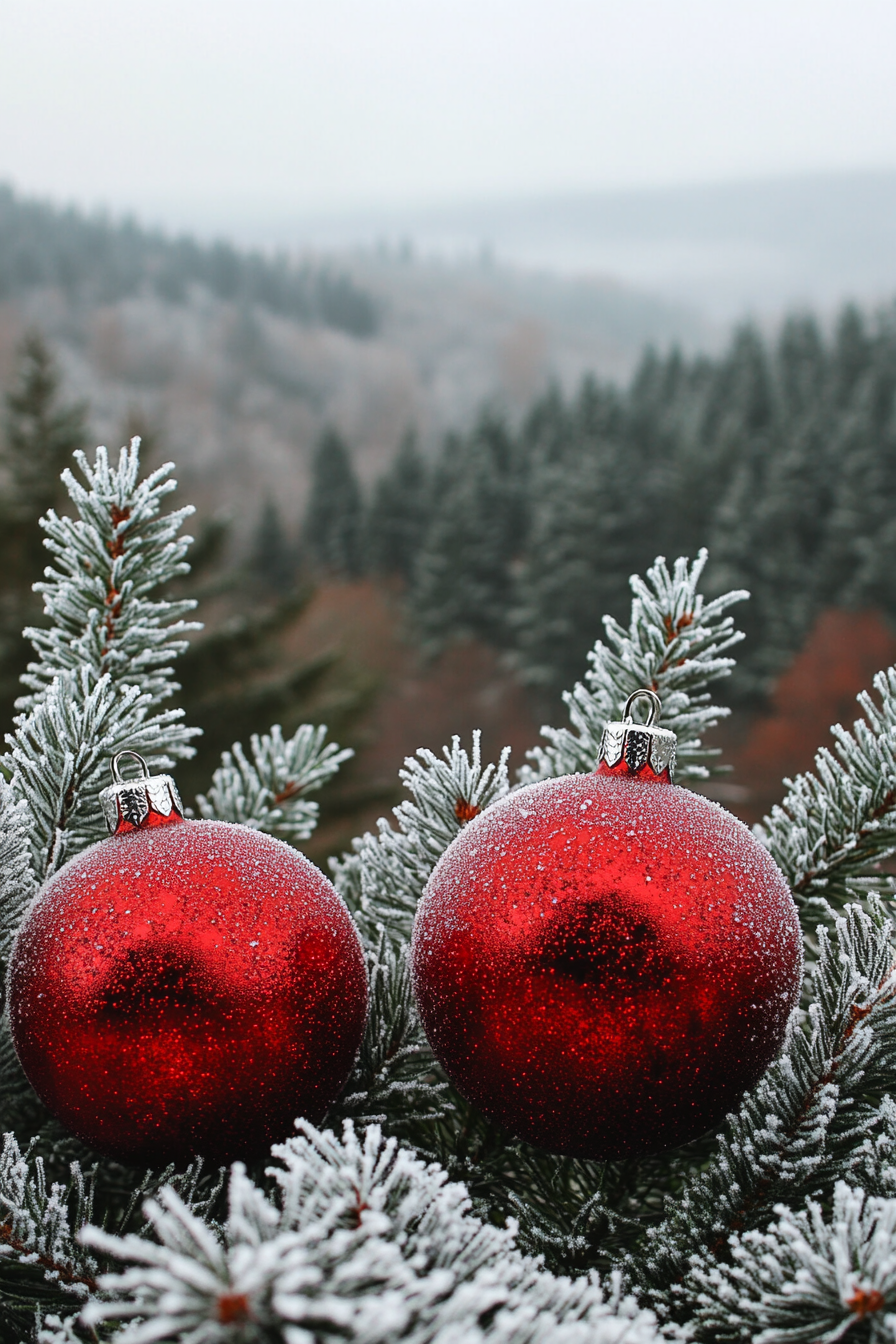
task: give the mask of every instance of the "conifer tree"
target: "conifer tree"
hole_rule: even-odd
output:
[[[620,616],[626,600],[620,575],[646,567],[655,551],[694,551],[708,538],[713,559],[706,578],[711,592],[745,584],[754,595],[746,622],[748,644],[728,690],[729,698],[761,698],[799,647],[823,607],[873,605],[896,620],[896,479],[893,406],[896,395],[896,317],[884,311],[870,324],[846,308],[831,341],[808,316],[789,318],[773,344],[749,325],[738,331],[721,359],[687,358],[678,351],[646,353],[630,385],[622,391],[589,381],[569,400],[553,388],[537,402],[519,430],[508,435],[503,457],[512,470],[497,468],[480,430],[453,437],[437,464],[433,514],[410,589],[410,615],[422,642],[432,648],[457,635],[473,634],[513,653],[523,677],[540,686],[560,688],[579,664],[601,610]],[[513,516],[513,542],[505,544],[507,516]]]
[[[23,626],[39,618],[40,604],[32,592],[32,585],[40,579],[47,559],[34,521],[57,501],[60,494],[59,475],[75,450],[85,445],[87,408],[83,403],[65,403],[61,397],[62,377],[42,334],[34,329],[24,336],[19,346],[15,381],[5,395],[0,465],[3,480],[0,501],[0,710],[6,723],[10,722],[19,677],[27,665],[28,651],[21,634]]]
[[[513,588],[512,563],[519,553],[528,521],[521,460],[505,424],[486,415],[467,439],[447,437],[433,474],[431,517],[413,571],[410,600],[415,623],[424,642],[434,650],[453,638],[480,637],[499,644],[506,640]]]
[[[409,430],[403,437],[391,466],[379,479],[376,485],[370,507],[367,525],[367,558],[372,571],[387,575],[397,575],[406,581],[410,578],[429,520],[432,503],[427,465],[420,452],[415,434]]]
[[[304,529],[304,540],[313,561],[322,571],[340,575],[355,576],[361,572],[363,555],[363,508],[361,492],[349,450],[340,435],[334,429],[327,429],[323,435],[313,456],[310,494]]]
[[[249,564],[251,572],[263,588],[273,595],[282,595],[295,585],[297,561],[294,551],[287,541],[279,511],[272,498],[267,498],[262,506],[255,532]]]
[[[573,680],[593,639],[593,630],[606,612],[618,616],[624,612],[627,596],[626,574],[647,564],[663,534],[654,524],[657,494],[666,484],[664,439],[644,434],[641,422],[650,419],[649,404],[663,395],[664,366],[648,351],[631,394],[631,408],[623,408],[613,391],[586,380],[568,413],[564,441],[558,441],[553,415],[533,442],[529,479],[530,518],[515,579],[515,600],[511,621],[518,663],[526,680],[555,692]]]

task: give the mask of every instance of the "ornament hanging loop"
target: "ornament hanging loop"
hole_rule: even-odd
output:
[[[650,706],[647,719],[644,727],[652,727],[658,718],[661,711],[661,702],[659,697],[652,689],[642,688],[632,693],[626,701],[623,711],[622,720],[627,723],[632,721],[631,709],[634,703],[641,698],[647,699]]]
[[[126,783],[122,776],[119,762],[125,757],[129,757],[138,763],[141,771],[141,778],[149,780],[151,776],[149,768],[144,758],[134,750],[126,749],[117,753],[112,757],[110,769],[114,786]]]
[[[144,757],[132,749],[125,749],[113,755],[110,766],[113,783],[100,792],[99,799],[107,828],[112,835],[119,835],[137,830],[184,821],[184,809],[173,778],[169,774],[152,775]],[[127,780],[122,777],[120,764],[123,758],[130,758],[136,762],[141,772],[137,778]]]
[[[675,765],[677,737],[673,732],[655,725],[662,707],[659,696],[650,688],[640,688],[629,696],[625,703],[622,720],[607,723],[603,731],[598,758],[598,773],[666,783],[671,783]],[[648,720],[644,724],[634,723],[631,713],[634,703],[643,698],[649,702]]]

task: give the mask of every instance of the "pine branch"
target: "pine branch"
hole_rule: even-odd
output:
[[[50,627],[26,631],[39,655],[24,679],[32,691],[19,701],[21,712],[3,764],[11,776],[12,797],[28,806],[33,878],[39,884],[63,862],[102,834],[96,796],[111,754],[128,747],[143,754],[152,766],[166,768],[177,758],[191,755],[190,739],[199,731],[182,726],[183,710],[157,708],[178,689],[168,662],[186,646],[181,636],[192,627],[180,619],[194,604],[152,600],[151,592],[188,569],[182,559],[190,539],[176,536],[190,509],[160,516],[161,503],[174,487],[168,466],[139,481],[139,441],[135,439],[112,468],[105,449],[99,448],[92,467],[80,453],[76,456],[89,488],[83,488],[68,471],[62,475],[79,517],[59,518],[52,510],[42,522],[55,563],[41,587]]]
[[[179,726],[180,711],[170,710],[152,713],[152,696],[136,685],[115,685],[108,673],[95,682],[89,667],[77,672],[60,673],[7,740],[10,749],[2,763],[11,773],[10,789],[15,800],[25,802],[29,815],[29,838],[33,879],[38,885],[58,869],[64,861],[103,836],[104,828],[96,797],[108,780],[109,761],[115,753],[129,747],[156,764],[168,764],[168,730],[186,734]]]
[[[699,1337],[715,1341],[740,1340],[764,1344],[810,1344],[841,1339],[845,1334],[889,1344],[896,1333],[896,1316],[889,1310],[896,1295],[896,1199],[868,1197],[863,1190],[838,1181],[828,1222],[821,1204],[809,1199],[804,1210],[795,1213],[782,1204],[775,1209],[778,1218],[765,1232],[753,1231],[730,1238],[731,1264],[721,1264],[696,1276],[703,1290],[695,1321]]]
[[[78,1163],[71,1164],[71,1181],[68,1188],[56,1182],[47,1188],[43,1159],[32,1155],[30,1150],[23,1153],[13,1134],[6,1134],[0,1160],[0,1258],[25,1267],[38,1266],[45,1280],[63,1293],[85,1298],[96,1289],[97,1260],[76,1239],[76,1234],[93,1216],[93,1187],[85,1181]],[[15,1291],[5,1275],[4,1294]]]
[[[622,1297],[614,1280],[606,1293],[594,1276],[573,1281],[549,1276],[515,1247],[512,1228],[498,1229],[472,1216],[464,1187],[446,1183],[444,1171],[424,1163],[370,1125],[362,1137],[347,1122],[341,1141],[301,1121],[298,1136],[271,1150],[282,1165],[269,1171],[279,1190],[273,1199],[252,1183],[238,1163],[230,1178],[228,1219],[219,1232],[201,1221],[168,1189],[145,1208],[157,1240],[116,1238],[93,1227],[81,1234],[87,1246],[127,1262],[122,1273],[102,1276],[100,1286],[112,1300],[90,1302],[81,1317],[89,1325],[108,1320],[132,1321],[118,1338],[129,1344],[148,1337],[138,1321],[150,1319],[153,1341],[199,1339],[212,1344],[243,1336],[372,1344],[474,1340],[527,1344],[548,1338],[561,1344],[653,1344],[658,1339],[652,1315]]]
[[[661,556],[647,572],[646,581],[636,574],[629,580],[634,594],[629,628],[625,629],[610,617],[603,618],[608,644],[598,640],[590,654],[585,680],[563,695],[573,728],[542,728],[548,747],[537,746],[527,754],[532,764],[520,769],[522,784],[578,771],[591,772],[596,766],[601,738],[606,721],[619,719],[628,696],[641,687],[655,690],[662,702],[661,724],[677,734],[677,773],[680,778],[706,779],[711,772],[702,762],[719,753],[702,745],[703,734],[731,712],[728,708],[712,704],[707,686],[730,674],[735,662],[726,652],[743,638],[726,612],[731,605],[749,597],[745,591],[733,591],[708,602],[696,590],[708,556],[704,548],[690,566],[685,558],[676,559],[672,575]]]
[[[83,1344],[83,1336],[77,1329],[77,1323],[74,1317],[61,1318],[57,1313],[48,1313],[45,1317],[38,1311],[33,1338],[35,1344]]]
[[[31,853],[29,843],[29,809],[24,799],[16,797],[6,781],[0,777],[0,989],[4,986],[11,947],[23,915],[36,890],[31,864]]]
[[[656,1300],[680,1317],[688,1315],[701,1294],[700,1275],[711,1271],[731,1235],[766,1225],[778,1202],[828,1191],[870,1132],[886,1123],[889,1104],[882,1099],[896,1084],[896,973],[889,925],[877,896],[870,897],[870,910],[852,904],[834,919],[833,940],[824,926],[818,930],[818,960],[810,969],[811,1004],[806,1014],[795,1013],[783,1052],[729,1123],[707,1168],[692,1175],[670,1205],[664,1224],[648,1231],[644,1253],[628,1260],[632,1281],[649,1284]]]
[[[471,755],[461,748],[459,736],[453,737],[451,747],[443,747],[443,760],[424,747],[407,759],[398,776],[414,798],[400,803],[393,811],[399,828],[395,831],[384,817],[378,821],[378,836],[368,833],[352,842],[354,852],[330,861],[336,886],[358,918],[370,941],[376,941],[378,924],[382,924],[400,941],[409,939],[416,908],[430,874],[444,850],[469,820],[509,791],[506,763],[510,748],[504,748],[498,763],[482,767],[478,729],[473,735]]]
[[[39,655],[22,679],[31,692],[19,701],[19,708],[27,714],[41,701],[58,674],[90,668],[95,681],[108,674],[113,683],[139,683],[154,708],[179,690],[169,662],[188,647],[183,635],[201,626],[181,619],[197,605],[191,600],[167,601],[149,596],[190,570],[184,559],[192,538],[177,536],[185,519],[194,512],[192,506],[161,515],[162,502],[177,486],[170,476],[174,464],[167,464],[140,481],[138,437],[120,452],[117,468],[110,465],[106,448],[98,448],[92,466],[81,451],[74,456],[86,481],[86,489],[68,469],[61,476],[79,517],[59,517],[52,509],[40,522],[53,563],[37,588],[43,595],[48,628],[28,628],[24,633]],[[176,729],[168,727],[168,750],[176,757],[191,754],[188,743],[195,730]]]
[[[285,742],[280,725],[274,725],[268,734],[251,736],[251,763],[240,744],[235,743],[231,752],[223,752],[221,766],[215,771],[209,794],[197,796],[197,805],[202,817],[239,823],[269,833],[294,844],[309,838],[317,825],[319,806],[306,795],[322,787],[354,753],[333,743],[326,743],[327,727],[304,724]]]
[[[82,1338],[72,1332],[73,1312],[97,1293],[97,1275],[109,1262],[96,1258],[77,1235],[99,1211],[100,1196],[104,1194],[102,1216],[105,1227],[120,1234],[132,1226],[143,1202],[163,1185],[178,1197],[190,1215],[209,1221],[223,1187],[224,1172],[211,1181],[205,1177],[200,1159],[178,1174],[172,1165],[158,1175],[148,1171],[142,1180],[134,1180],[134,1174],[122,1173],[127,1183],[117,1190],[101,1167],[95,1167],[86,1180],[78,1160],[66,1163],[68,1181],[48,1184],[44,1158],[37,1153],[35,1140],[24,1153],[14,1135],[6,1134],[0,1158],[0,1318],[19,1325],[50,1308],[63,1315],[47,1315],[42,1338],[67,1341]],[[106,1190],[99,1182],[106,1175]]]
[[[880,872],[880,863],[896,853],[896,667],[876,675],[873,684],[881,701],[879,707],[866,691],[857,697],[865,717],[854,722],[851,733],[838,724],[831,729],[836,741],[833,752],[823,747],[815,757],[816,771],[784,782],[789,789],[782,804],[774,807],[757,833],[787,878],[796,900],[804,908],[825,903],[839,904],[860,889],[893,890],[893,880]]]
[[[419,1019],[411,983],[407,946],[394,947],[382,929],[377,944],[366,952],[369,988],[369,1014],[364,1039],[352,1074],[343,1093],[328,1117],[331,1123],[349,1117],[358,1127],[372,1123],[388,1124],[390,1131],[399,1133],[411,1126],[417,1131],[443,1118],[449,1112],[448,1086],[434,1058]]]

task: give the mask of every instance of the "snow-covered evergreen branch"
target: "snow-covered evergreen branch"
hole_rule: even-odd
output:
[[[268,734],[252,736],[250,742],[252,757],[250,762],[240,742],[233,745],[232,751],[223,753],[221,766],[216,770],[208,794],[197,796],[197,804],[202,817],[238,823],[261,830],[293,843],[308,839],[316,827],[320,806],[306,795],[322,787],[354,753],[326,741],[327,727],[303,724],[290,739],[285,740],[280,725],[274,725]]]
[[[173,1191],[165,1191],[145,1209],[157,1239],[115,1238],[95,1228],[82,1234],[87,1246],[127,1262],[121,1273],[101,1277],[100,1288],[113,1300],[91,1302],[81,1315],[87,1325],[118,1319],[134,1322],[120,1334],[121,1344],[194,1339],[216,1344],[239,1337],[280,1339],[286,1344],[349,1340],[375,1344],[412,1340],[416,1344],[527,1344],[550,1339],[555,1344],[651,1344],[658,1339],[652,1315],[620,1295],[617,1281],[606,1292],[594,1276],[572,1280],[550,1276],[516,1250],[512,1228],[498,1229],[471,1216],[466,1191],[370,1125],[362,1136],[347,1122],[341,1141],[302,1122],[297,1136],[271,1150],[282,1165],[269,1171],[279,1190],[273,1198],[252,1183],[239,1163],[231,1171],[228,1220],[218,1231],[192,1215]]]
[[[407,945],[395,946],[382,928],[375,944],[366,949],[369,990],[369,1013],[365,1034],[355,1067],[342,1095],[330,1113],[330,1119],[350,1116],[357,1125],[376,1123],[387,1124],[392,1133],[430,1123],[443,1117],[448,1110],[447,1085],[433,1056],[417,1013],[412,989]]]
[[[182,636],[191,628],[181,617],[196,604],[151,598],[153,591],[187,570],[182,559],[190,539],[177,536],[189,508],[161,516],[161,505],[174,486],[168,465],[139,481],[139,440],[134,440],[112,468],[105,449],[99,448],[92,466],[81,453],[76,455],[88,487],[83,487],[69,471],[62,475],[79,517],[61,519],[52,510],[42,522],[54,563],[41,587],[50,627],[26,631],[39,655],[25,676],[30,692],[19,701],[21,711],[4,760],[14,799],[27,803],[33,878],[39,884],[67,858],[103,834],[96,799],[112,753],[127,747],[142,753],[153,766],[169,767],[175,759],[191,755],[190,739],[199,731],[182,725],[182,710],[158,708],[178,689],[169,663],[185,646]]]
[[[479,732],[475,731],[470,755],[460,745],[460,737],[453,737],[451,747],[443,747],[443,758],[422,747],[415,758],[407,757],[399,776],[414,798],[402,801],[393,811],[399,829],[394,830],[387,819],[379,819],[377,836],[368,833],[353,841],[353,853],[331,861],[335,884],[363,925],[373,931],[380,922],[400,939],[408,939],[422,891],[438,859],[465,824],[508,791],[507,760],[510,748],[505,748],[497,764],[482,765]]]
[[[97,1168],[86,1178],[77,1160],[67,1163],[68,1182],[48,1182],[45,1161],[33,1144],[24,1152],[13,1134],[6,1133],[0,1155],[0,1338],[11,1338],[4,1328],[40,1310],[55,1308],[56,1316],[47,1315],[45,1337],[75,1340],[72,1315],[84,1301],[96,1296],[100,1262],[78,1234],[96,1215],[96,1198],[99,1189]],[[133,1185],[124,1187],[114,1208],[102,1207],[103,1222],[120,1232],[132,1226],[146,1198],[164,1186],[176,1196],[191,1216],[206,1219],[223,1190],[223,1173],[210,1180],[204,1178],[202,1161],[198,1160],[177,1175],[172,1165],[155,1177],[151,1172]]]
[[[781,805],[776,805],[757,832],[784,873],[798,902],[804,906],[821,900],[837,904],[861,888],[893,889],[893,880],[880,873],[879,863],[896,853],[896,668],[891,668],[873,678],[880,704],[864,691],[857,698],[865,717],[854,722],[851,732],[838,724],[831,729],[835,739],[834,752],[824,746],[815,757],[815,773],[802,774],[787,783],[788,791]]]
[[[694,1320],[700,1336],[715,1341],[740,1340],[763,1344],[814,1344],[818,1341],[836,1341],[847,1334],[879,1344],[892,1344],[896,1334],[896,1227],[896,1198],[868,1197],[863,1190],[838,1181],[829,1220],[821,1204],[810,1199],[803,1210],[795,1213],[782,1204],[775,1210],[779,1218],[765,1231],[755,1230],[731,1236],[730,1263],[724,1261],[697,1276],[704,1292]]]
[[[719,753],[702,745],[703,735],[731,710],[712,704],[706,686],[730,674],[735,662],[726,652],[742,639],[727,608],[749,596],[745,591],[733,591],[707,602],[697,589],[708,555],[704,548],[691,564],[683,557],[676,560],[671,574],[662,556],[647,571],[646,580],[635,574],[630,581],[634,595],[628,630],[610,617],[604,617],[607,644],[599,639],[590,654],[585,680],[563,695],[573,727],[541,729],[549,745],[534,747],[519,775],[522,783],[595,768],[603,729],[608,720],[619,719],[628,695],[642,687],[652,688],[662,700],[661,724],[677,734],[677,778],[707,778],[710,772],[703,762]]]
[[[68,1189],[60,1183],[47,1184],[43,1158],[22,1151],[13,1134],[6,1134],[0,1159],[0,1260],[15,1261],[24,1266],[34,1266],[46,1281],[65,1292],[84,1298],[95,1289],[96,1261],[90,1252],[76,1240],[76,1234],[93,1216],[93,1192],[77,1163],[71,1164],[71,1181]],[[7,1294],[15,1291],[7,1278],[3,1291]]]
[[[819,957],[810,969],[810,1002],[807,1012],[794,1014],[783,1052],[729,1123],[708,1166],[692,1175],[672,1198],[664,1222],[648,1232],[645,1253],[631,1264],[633,1280],[649,1283],[659,1301],[687,1316],[699,1298],[703,1285],[732,1233],[764,1226],[781,1200],[790,1202],[831,1189],[836,1179],[864,1157],[868,1135],[889,1128],[893,1108],[886,1095],[896,1089],[896,972],[890,925],[878,897],[871,895],[868,910],[852,904],[834,919],[832,935],[824,926],[817,931]]]
[[[0,777],[0,995],[4,988],[7,967],[12,944],[25,910],[36,890],[31,863],[31,852],[29,842],[29,810],[24,799],[16,797],[6,781]]]
[[[69,469],[61,474],[78,518],[59,517],[53,509],[40,521],[53,562],[39,586],[49,627],[25,629],[38,655],[22,679],[31,692],[18,702],[24,712],[30,711],[61,672],[90,669],[95,681],[107,673],[113,682],[139,683],[154,708],[178,690],[169,662],[186,648],[185,634],[201,627],[182,618],[197,605],[194,600],[167,601],[157,596],[159,590],[190,570],[184,559],[192,539],[177,533],[194,510],[191,505],[162,515],[161,504],[176,487],[170,462],[140,480],[139,437],[120,452],[118,466],[111,465],[106,448],[98,448],[92,465],[80,450],[74,456],[87,485],[82,485]],[[166,749],[175,756],[183,755],[190,736],[171,722],[166,725]]]
[[[39,885],[70,857],[106,833],[97,802],[98,792],[108,781],[110,759],[116,752],[129,748],[158,761],[163,744],[159,715],[151,715],[151,697],[137,685],[115,685],[108,673],[95,682],[89,669],[60,673],[7,740],[10,749],[3,762],[11,772],[10,788],[14,798],[26,802],[29,821],[28,832],[34,881]]]

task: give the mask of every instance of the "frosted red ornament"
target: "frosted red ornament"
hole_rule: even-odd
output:
[[[346,907],[330,883],[305,857],[284,843],[238,824],[184,820],[176,788],[168,776],[147,777],[105,790],[101,802],[114,835],[76,856],[49,880],[31,909],[13,947],[9,977],[9,1014],[13,1040],[26,1075],[50,1111],[77,1136],[107,1156],[155,1166],[201,1154],[215,1163],[256,1156],[291,1133],[296,1116],[319,1122],[347,1079],[361,1040],[367,1013],[367,978],[360,941]]]
[[[643,1155],[683,1144],[718,1124],[762,1074],[778,1050],[799,988],[803,955],[796,907],[782,874],[748,828],[716,804],[671,783],[675,735],[651,725],[660,701],[643,691],[655,702],[650,725],[634,725],[626,708],[623,722],[606,726],[597,773],[553,779],[515,791],[472,821],[449,846],[430,878],[415,921],[412,949],[414,987],[424,1026],[433,1050],[462,1094],[516,1136],[557,1153],[604,1159]]]

